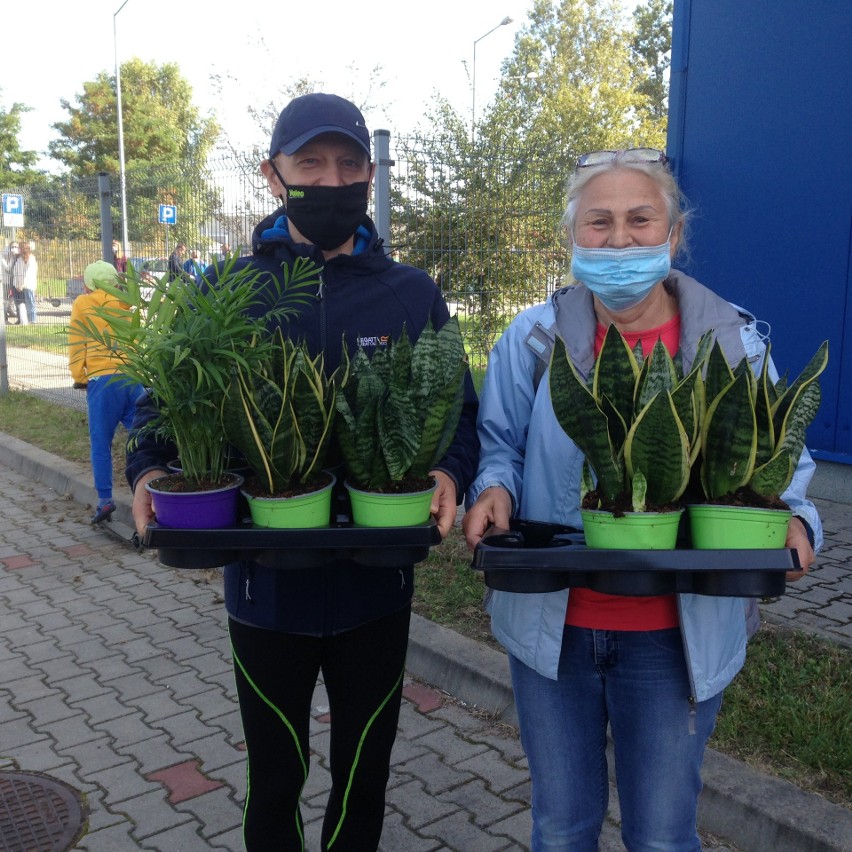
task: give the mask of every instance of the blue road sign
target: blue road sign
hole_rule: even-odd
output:
[[[3,212],[10,214],[23,214],[23,195],[4,193],[2,197]]]
[[[3,193],[2,197],[3,227],[22,227],[24,223],[23,218],[24,211],[23,196],[18,194]]]
[[[159,223],[169,225],[175,225],[177,222],[177,209],[176,205],[171,205],[159,204]]]

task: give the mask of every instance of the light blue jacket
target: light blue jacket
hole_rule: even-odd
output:
[[[481,450],[479,471],[468,493],[469,505],[489,486],[503,486],[512,495],[515,517],[581,527],[579,487],[584,456],[561,428],[553,412],[546,373],[535,390],[536,356],[528,339],[533,331],[552,327],[559,312],[559,329],[573,361],[587,375],[593,364],[596,321],[591,294],[582,284],[561,290],[545,303],[519,313],[491,352],[478,417]],[[747,639],[746,612],[748,599],[680,594],[677,603],[695,700],[703,701],[724,689],[743,665]],[[488,605],[494,635],[509,652],[542,675],[556,680],[569,589],[550,593],[523,594],[494,591]],[[681,349],[685,371],[693,363],[697,341],[706,330],[713,329],[732,365],[746,356],[756,372],[761,367],[766,347],[754,316],[728,303],[690,277],[674,270],[667,282],[678,298],[681,322]],[[822,545],[822,527],[816,510],[805,494],[816,465],[805,449],[789,489],[782,495],[795,514],[802,517],[814,532],[816,551]]]

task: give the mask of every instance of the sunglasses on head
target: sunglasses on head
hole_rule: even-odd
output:
[[[643,147],[618,150],[603,150],[590,152],[582,155],[577,159],[576,168],[578,169],[608,164],[615,161],[626,163],[644,163],[649,164],[660,163],[664,164],[668,162],[666,154],[661,150]]]

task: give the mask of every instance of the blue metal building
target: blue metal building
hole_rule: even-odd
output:
[[[772,354],[780,370],[795,378],[823,340],[829,339],[829,365],[822,378],[823,403],[808,433],[808,444],[817,458],[852,464],[852,2],[848,0],[674,0],[668,150],[683,189],[696,210],[692,231],[692,259],[687,271],[722,296],[747,308],[771,325]]]

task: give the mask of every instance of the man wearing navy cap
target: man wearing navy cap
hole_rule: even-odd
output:
[[[391,568],[358,564],[342,555],[319,568],[284,570],[246,561],[225,566],[225,592],[236,680],[248,756],[248,788],[243,831],[247,850],[303,850],[304,838],[299,799],[310,765],[309,733],[313,691],[320,671],[327,691],[331,718],[330,755],[332,782],[322,830],[322,849],[340,852],[376,850],[381,835],[391,750],[395,737],[401,699],[413,583],[413,565]],[[405,330],[413,341],[429,322],[439,329],[450,316],[437,286],[425,272],[391,260],[366,212],[373,173],[369,133],[358,107],[337,95],[316,93],[295,98],[280,114],[261,171],[281,206],[254,229],[251,255],[234,261],[237,269],[247,265],[278,281],[298,257],[311,258],[321,269],[321,284],[313,300],[297,315],[280,321],[285,335],[305,340],[314,355],[322,353],[327,372],[337,369],[344,345],[351,357],[361,345],[369,355]],[[468,374],[464,409],[453,445],[431,473],[438,482],[431,509],[443,537],[455,522],[457,507],[476,469],[479,445],[475,427],[477,398]],[[128,459],[127,476],[134,490],[134,517],[141,534],[153,516],[145,481],[163,473],[175,451],[142,434]],[[206,271],[209,278],[221,268],[218,263]],[[149,415],[138,416],[135,433]]]

